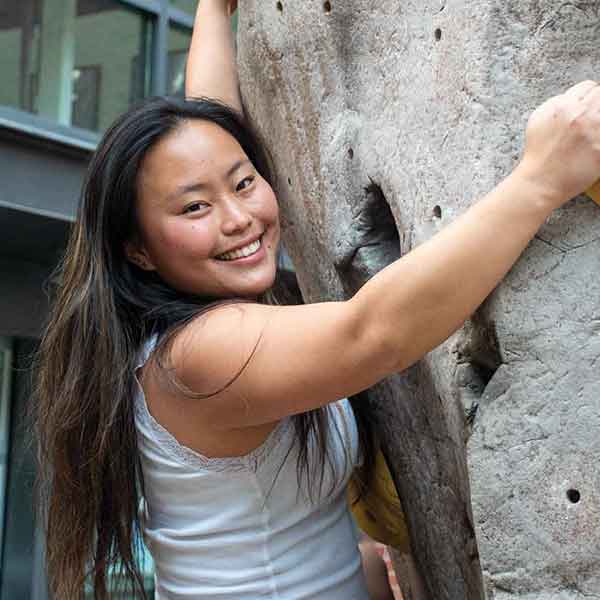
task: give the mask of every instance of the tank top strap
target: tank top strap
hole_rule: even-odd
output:
[[[143,344],[138,354],[138,358],[134,367],[136,370],[145,364],[156,345],[158,340],[158,334],[156,333],[147,338]]]
[[[173,434],[154,418],[148,407],[142,386],[136,376],[137,388],[135,401],[135,413],[138,429],[148,442],[164,456],[175,460],[183,466],[192,469],[199,469],[216,472],[258,471],[267,460],[279,455],[284,456],[293,440],[293,420],[289,417],[283,418],[262,444],[244,456],[226,457],[207,457],[179,442]],[[147,340],[140,351],[138,360],[136,364],[136,370],[146,363],[157,343],[158,335],[154,334]],[[142,452],[145,446],[141,444]]]

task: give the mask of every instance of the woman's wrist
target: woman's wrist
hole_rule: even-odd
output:
[[[525,191],[533,204],[541,210],[549,214],[554,210],[569,200],[554,187],[549,183],[543,173],[539,173],[531,169],[528,165],[526,161],[521,161],[509,176],[516,184]]]

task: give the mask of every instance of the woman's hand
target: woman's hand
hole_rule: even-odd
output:
[[[600,85],[593,81],[584,81],[572,87],[564,93],[548,100],[534,111],[530,118],[526,132],[525,150],[517,171],[538,187],[545,198],[556,208],[591,186],[600,176]]]

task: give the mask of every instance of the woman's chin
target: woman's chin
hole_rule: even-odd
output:
[[[238,283],[237,285],[232,282],[232,286],[227,286],[227,289],[223,289],[221,293],[215,293],[214,295],[221,298],[245,298],[254,300],[258,299],[271,289],[275,282],[276,273],[274,272],[256,278],[254,281],[248,280]]]
[[[254,286],[250,286],[242,291],[241,292],[240,297],[252,299],[258,299],[271,289],[274,284],[275,280],[275,275],[273,277],[265,281],[258,283]]]

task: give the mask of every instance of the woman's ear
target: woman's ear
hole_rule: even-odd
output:
[[[138,245],[130,241],[125,243],[125,253],[128,260],[143,270],[152,271],[156,269],[153,263],[144,249]]]

